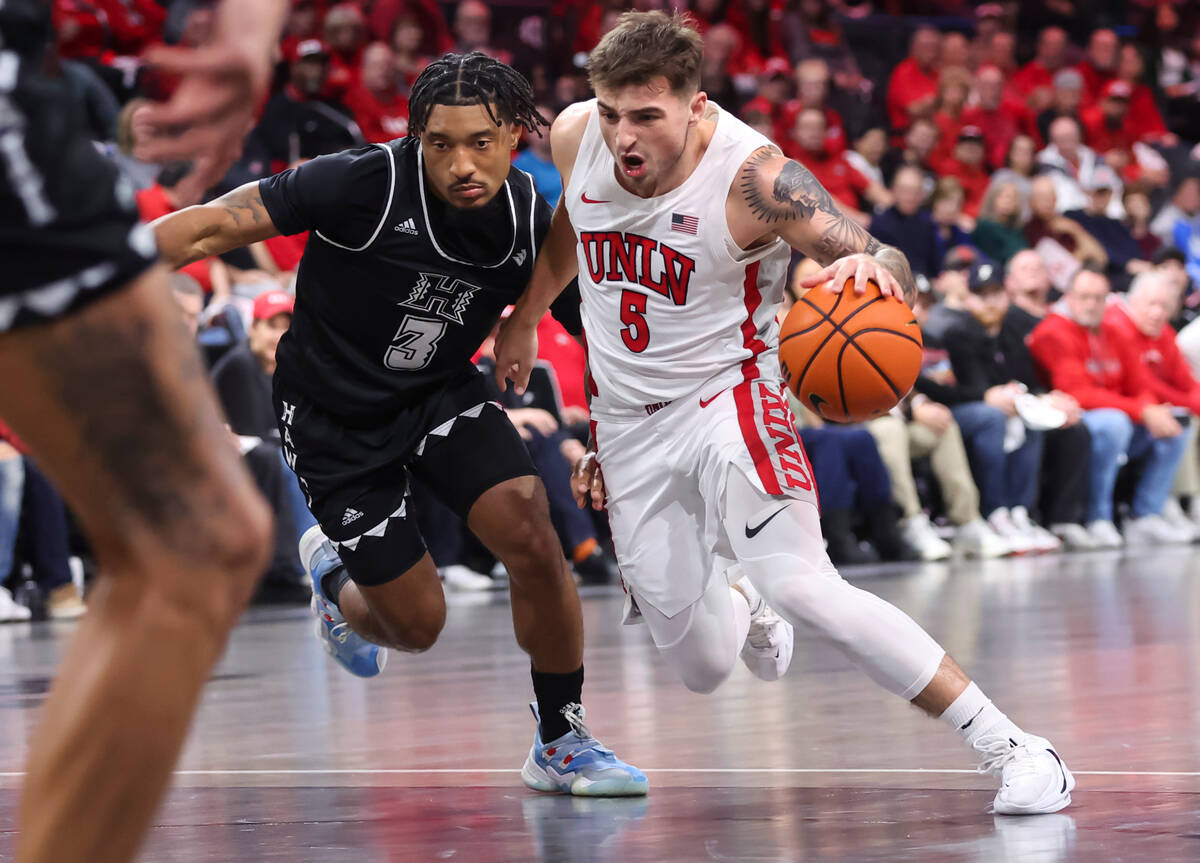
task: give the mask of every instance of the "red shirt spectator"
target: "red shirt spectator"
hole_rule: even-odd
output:
[[[810,108],[820,110],[824,114],[826,127],[826,149],[832,154],[838,154],[846,151],[846,134],[840,114],[827,104],[831,78],[828,64],[823,60],[814,58],[803,61],[796,66],[795,77],[798,92],[797,98],[790,101],[786,107],[786,121],[789,131],[793,129],[795,121],[803,109]]]
[[[903,133],[915,116],[931,116],[934,110],[938,88],[938,74],[936,62],[940,52],[940,35],[938,31],[928,27],[921,27],[913,35],[910,47],[910,55],[895,67],[889,80],[886,102],[890,121],[894,132]]]
[[[1143,138],[1142,130],[1134,128],[1128,117],[1132,88],[1126,81],[1112,80],[1102,89],[1099,102],[1081,111],[1080,119],[1084,132],[1085,144],[1102,155],[1112,150],[1121,150],[1131,154],[1133,143]]]
[[[1093,31],[1089,40],[1086,58],[1076,66],[1084,81],[1083,106],[1088,107],[1100,99],[1103,87],[1116,77],[1119,43],[1117,36],[1112,30],[1102,28]]]
[[[1194,414],[1200,414],[1200,385],[1193,376],[1188,362],[1176,344],[1176,333],[1167,323],[1178,294],[1177,290],[1164,280],[1160,284],[1145,284],[1130,293],[1129,300],[1110,303],[1105,312],[1103,327],[1106,337],[1116,345],[1123,356],[1136,357],[1147,373],[1147,385],[1157,402],[1185,407]],[[1157,335],[1148,335],[1146,330],[1157,331]]]
[[[1011,79],[1009,86],[1020,95],[1031,109],[1037,112],[1045,109],[1049,104],[1054,75],[1063,65],[1068,41],[1066,32],[1058,27],[1046,27],[1039,34],[1035,58],[1020,69]]]
[[[990,176],[984,163],[984,139],[982,130],[975,126],[965,126],[960,130],[953,156],[930,160],[932,165],[938,174],[955,177],[962,187],[964,195],[962,211],[973,219],[977,217],[985,193],[990,182]]]
[[[977,126],[983,133],[985,145],[985,161],[993,169],[1003,167],[1011,141],[1019,134],[1025,134],[1033,139],[1038,149],[1043,145],[1037,128],[1036,117],[1023,102],[1007,95],[1002,72],[996,66],[983,66],[976,72],[975,87],[978,103],[963,110],[961,125]]]
[[[1118,79],[1127,82],[1131,88],[1128,122],[1131,127],[1138,130],[1145,141],[1160,141],[1168,145],[1177,144],[1177,138],[1167,128],[1151,88],[1142,83],[1144,76],[1144,62],[1138,47],[1130,43],[1121,47],[1118,65]]]
[[[788,61],[778,58],[771,58],[764,65],[757,96],[743,107],[743,114],[754,111],[760,112],[770,117],[773,129],[772,139],[779,143],[786,141],[791,133],[794,116],[789,110],[789,81],[792,69]]]
[[[328,98],[344,99],[346,93],[359,83],[359,73],[367,29],[362,11],[353,3],[340,3],[330,9],[323,22],[323,38],[329,50],[329,71],[324,95]]]
[[[359,83],[348,92],[345,99],[346,106],[353,112],[355,119],[367,141],[381,143],[402,137],[407,133],[409,112],[407,99],[401,94],[397,86],[398,73],[393,52],[385,43],[377,42],[370,45],[364,50]]]
[[[440,6],[435,0],[376,0],[370,10],[368,23],[374,37],[391,44],[396,28],[415,21],[424,35],[418,50],[423,56],[439,56],[453,48],[454,42],[447,22]]]
[[[1026,341],[1048,388],[1064,392],[1076,399],[1082,409],[1115,408],[1123,411],[1136,422],[1141,422],[1144,410],[1157,402],[1149,387],[1148,376],[1140,364],[1124,351],[1127,346],[1112,340],[1110,332],[1101,326],[1091,328],[1083,326],[1071,317],[1065,302],[1053,305],[1051,312],[1034,329]]]

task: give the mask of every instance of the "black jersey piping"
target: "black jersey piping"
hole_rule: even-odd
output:
[[[518,230],[515,204],[509,182],[505,179],[504,188],[507,195],[512,223],[512,230],[513,238],[509,250],[494,264],[484,264],[473,261],[462,260],[452,256],[445,252],[436,239],[428,213],[425,190],[422,147],[418,144],[417,150],[419,195],[422,209],[422,213],[430,241],[434,248],[444,259],[460,265],[475,267],[482,269],[496,269],[508,262],[515,250]]]
[[[339,248],[354,252],[360,252],[365,250],[373,244],[382,230],[388,219],[391,211],[395,188],[396,172],[394,156],[390,147],[385,144],[376,143],[372,145],[381,149],[386,153],[388,159],[389,175],[388,193],[384,209],[377,227],[365,244],[358,247],[352,247],[341,244],[329,238],[318,230],[317,235],[323,240]]]

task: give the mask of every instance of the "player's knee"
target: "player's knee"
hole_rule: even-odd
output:
[[[444,627],[446,619],[446,608],[444,598],[440,595],[420,597],[413,602],[402,619],[385,619],[381,622],[389,647],[409,653],[419,653],[429,650],[437,641]]]
[[[709,694],[715,691],[731,674],[737,662],[738,656],[736,650],[722,650],[722,645],[713,640],[697,643],[693,640],[686,644],[679,644],[662,651],[664,658],[673,668],[687,689],[698,694]]]
[[[257,495],[247,496],[220,516],[219,523],[211,526],[211,542],[216,551],[213,558],[213,567],[226,584],[233,600],[240,607],[247,603],[259,578],[263,575],[272,555],[274,540],[274,519],[270,508]]]
[[[711,694],[730,676],[736,663],[736,656],[722,656],[712,655],[695,657],[684,666],[678,669],[682,681],[688,690],[698,694]]]
[[[509,529],[497,554],[505,564],[517,564],[514,568],[523,570],[527,569],[538,570],[536,564],[555,561],[562,555],[561,546],[547,513],[542,508],[532,507],[525,511],[514,513]]]

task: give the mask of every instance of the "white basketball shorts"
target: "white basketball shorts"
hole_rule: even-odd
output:
[[[711,577],[722,574],[735,560],[725,529],[753,532],[757,529],[738,513],[725,513],[725,484],[730,470],[740,470],[764,493],[819,504],[812,469],[802,445],[780,381],[762,378],[745,381],[716,392],[701,392],[661,405],[646,406],[644,416],[621,419],[597,417],[595,424],[597,456],[604,475],[610,524],[622,577],[639,602],[647,602],[670,618],[704,595]]]

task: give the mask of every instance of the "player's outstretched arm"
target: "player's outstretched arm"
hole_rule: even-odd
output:
[[[189,207],[155,220],[152,224],[160,251],[169,266],[178,268],[201,259],[280,235],[262,200],[258,180],[246,184],[207,204]]]
[[[825,265],[824,269],[802,281],[800,287],[812,287],[832,279],[835,290],[840,290],[846,279],[853,275],[857,292],[863,290],[868,280],[876,281],[885,294],[903,298],[911,307],[916,297],[916,285],[906,256],[896,248],[882,244],[867,231],[839,210],[829,193],[806,167],[774,151],[764,148],[751,155],[744,164],[730,193],[732,207],[731,222],[736,238],[740,234],[752,239],[779,236],[793,247]]]

